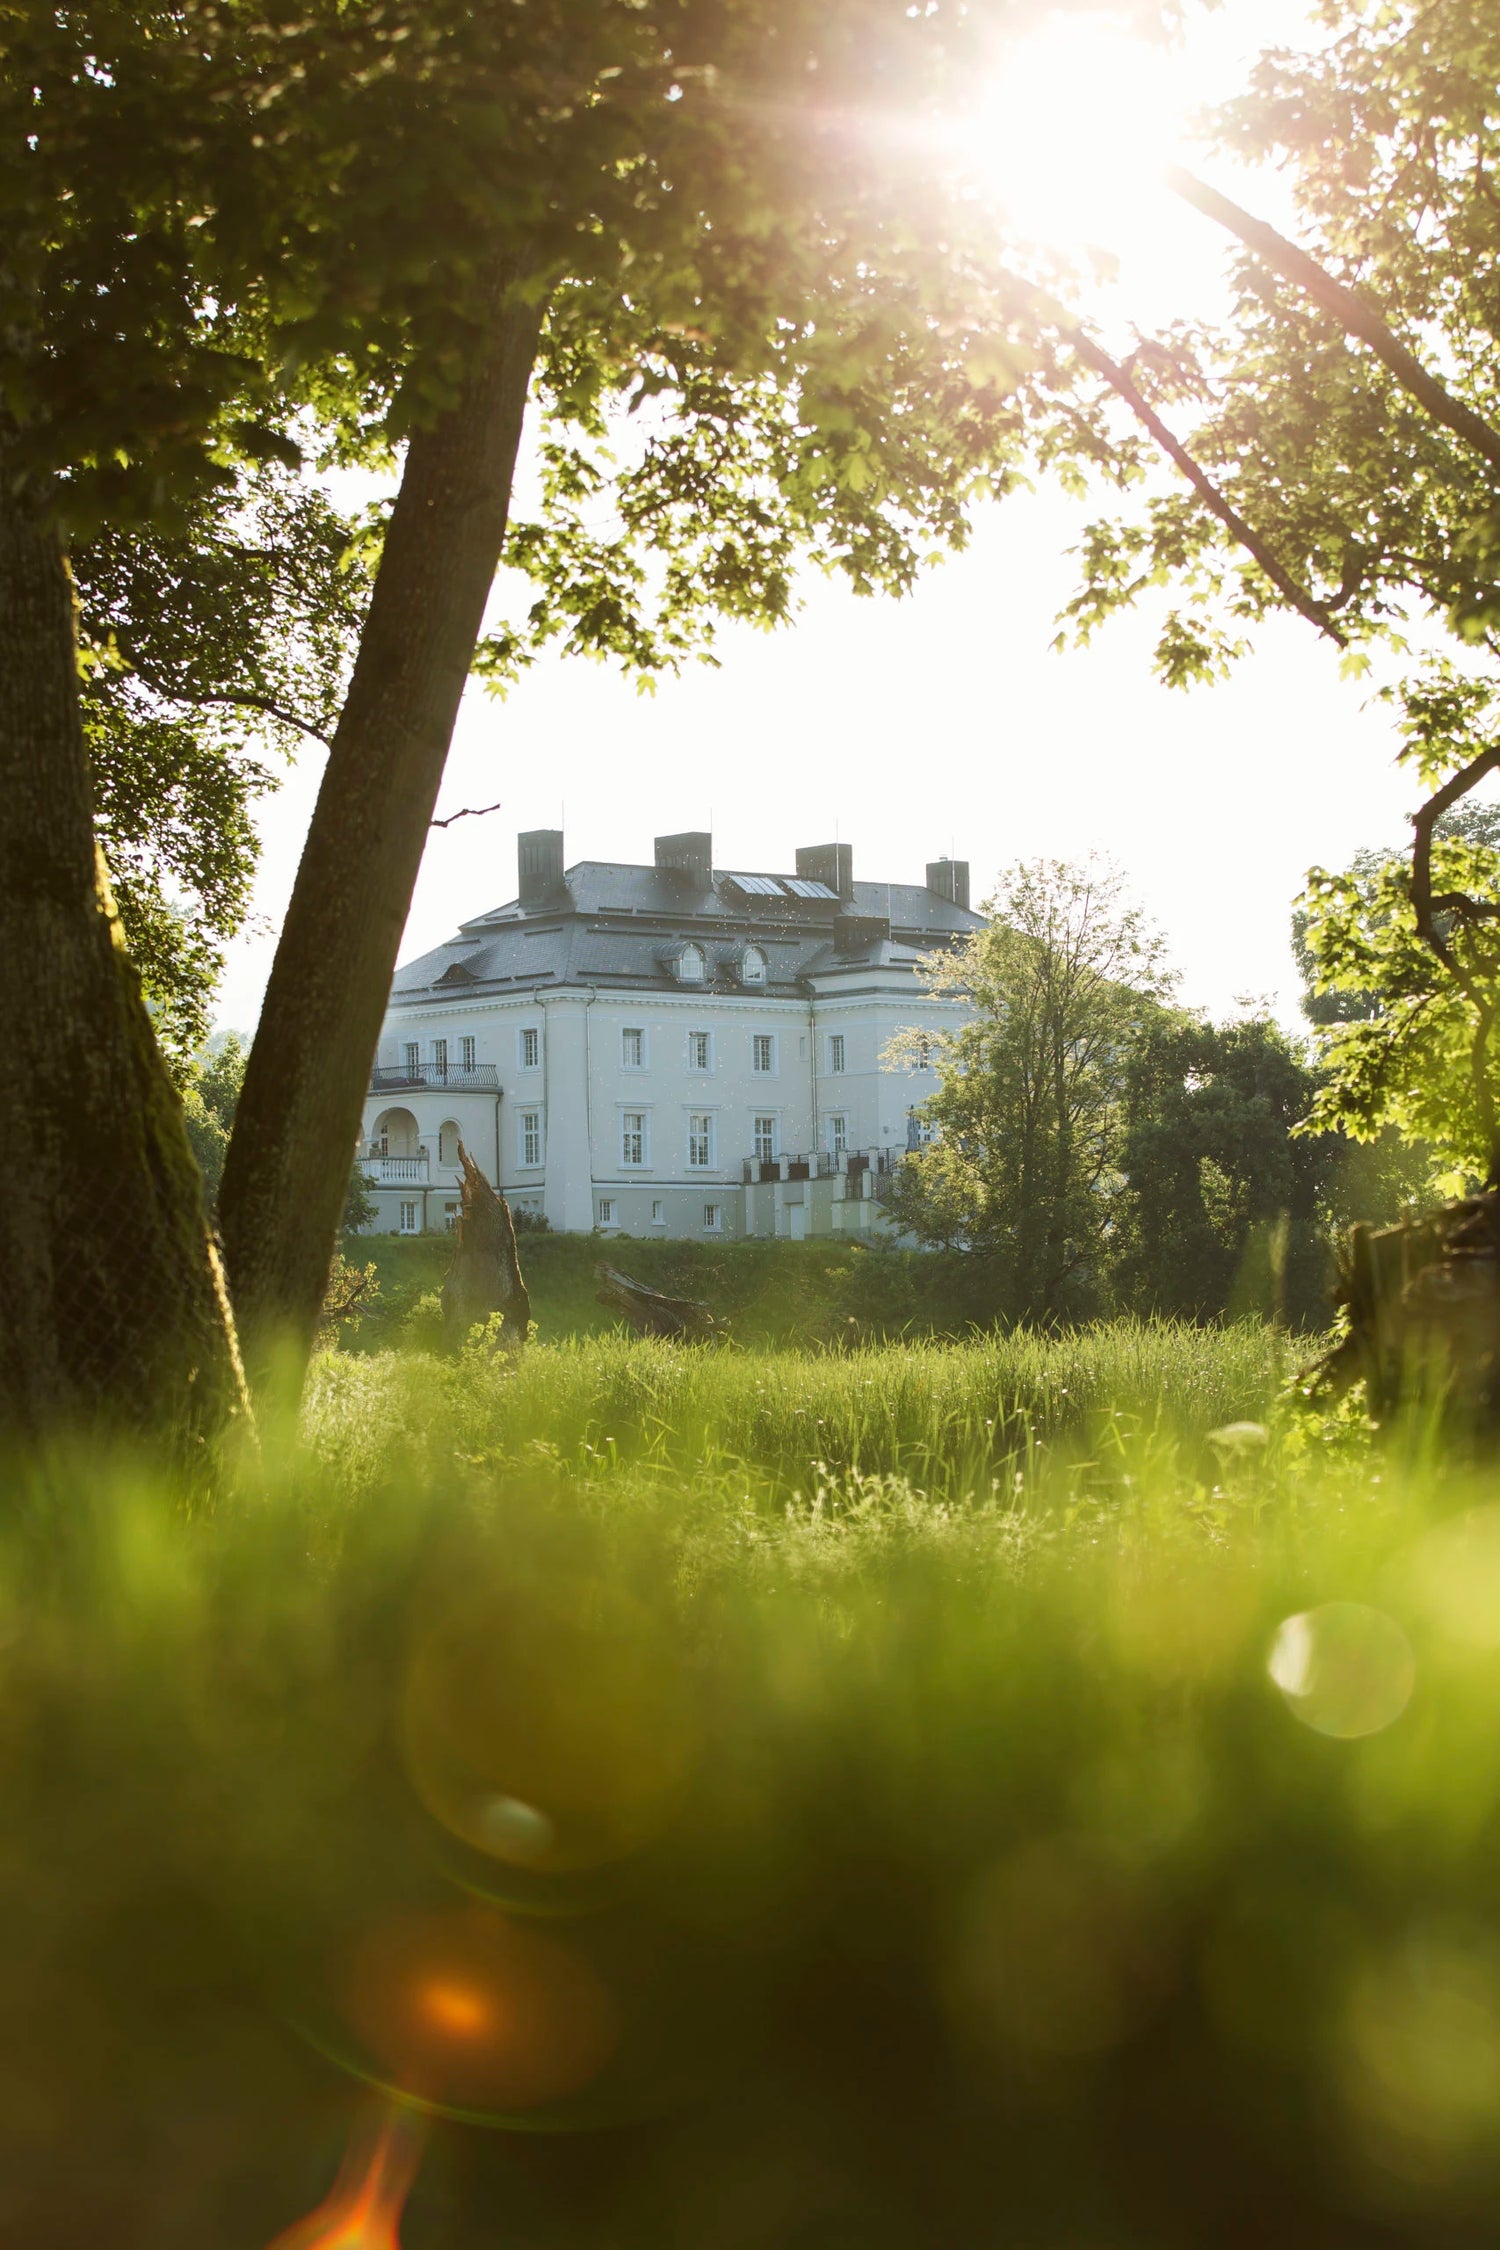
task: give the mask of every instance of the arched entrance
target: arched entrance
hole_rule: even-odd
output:
[[[417,1122],[413,1114],[405,1108],[395,1107],[383,1112],[373,1127],[372,1142],[374,1153],[381,1157],[415,1159],[419,1150],[419,1136]]]

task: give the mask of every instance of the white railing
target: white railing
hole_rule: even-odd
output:
[[[426,1184],[429,1176],[429,1159],[426,1153],[413,1157],[395,1157],[374,1155],[361,1160],[360,1168],[378,1185],[405,1184]]]

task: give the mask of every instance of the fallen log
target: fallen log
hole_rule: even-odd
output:
[[[722,1338],[727,1333],[708,1306],[698,1301],[676,1298],[652,1289],[601,1261],[595,1265],[595,1277],[602,1285],[597,1292],[597,1302],[624,1314],[641,1333],[669,1338],[703,1341]]]
[[[516,1354],[523,1350],[530,1330],[531,1307],[519,1264],[514,1226],[507,1201],[489,1183],[460,1140],[458,1150],[463,1176],[454,1254],[440,1294],[444,1324],[450,1347],[457,1348],[474,1328],[499,1311],[504,1317],[499,1339],[500,1348]]]
[[[1310,1395],[1339,1395],[1363,1379],[1373,1418],[1384,1421],[1403,1405],[1441,1398],[1481,1426],[1500,1432],[1500,1192],[1487,1190],[1417,1219],[1384,1229],[1357,1226],[1352,1230],[1338,1298],[1347,1319],[1347,1333],[1314,1369],[1307,1385]]]

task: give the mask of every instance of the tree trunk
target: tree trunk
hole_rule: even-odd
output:
[[[0,1136],[12,1162],[0,1208],[0,1420],[26,1439],[60,1429],[105,1425],[192,1441],[215,1431],[246,1402],[226,1292],[179,1103],[128,960],[93,832],[90,784],[79,703],[74,595],[59,537],[38,488],[16,478],[0,431],[0,901],[0,1036],[6,1063],[0,1086]]]
[[[726,1333],[708,1306],[700,1301],[673,1298],[655,1290],[601,1261],[595,1265],[595,1277],[602,1285],[596,1293],[596,1302],[623,1313],[640,1332],[664,1338],[697,1341],[712,1339],[722,1340]]]
[[[231,1291],[252,1382],[301,1380],[328,1278],[364,1099],[393,972],[455,722],[505,535],[513,475],[541,312],[510,295],[507,277],[496,277],[490,328],[456,402],[411,439],[346,702],[332,745],[251,1053],[225,1166],[219,1205]]]
[[[531,1317],[530,1302],[519,1263],[514,1226],[508,1202],[485,1178],[460,1139],[457,1148],[464,1175],[454,1255],[440,1295],[449,1346],[460,1347],[473,1327],[498,1312],[504,1316],[499,1341],[507,1353],[520,1354],[528,1341]]]

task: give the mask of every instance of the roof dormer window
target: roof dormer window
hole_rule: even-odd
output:
[[[677,973],[678,981],[685,984],[703,983],[706,973],[706,957],[701,947],[694,943],[683,945],[677,960]]]
[[[746,947],[741,960],[741,981],[747,986],[761,986],[766,982],[767,974],[766,956],[758,947],[751,945]]]

